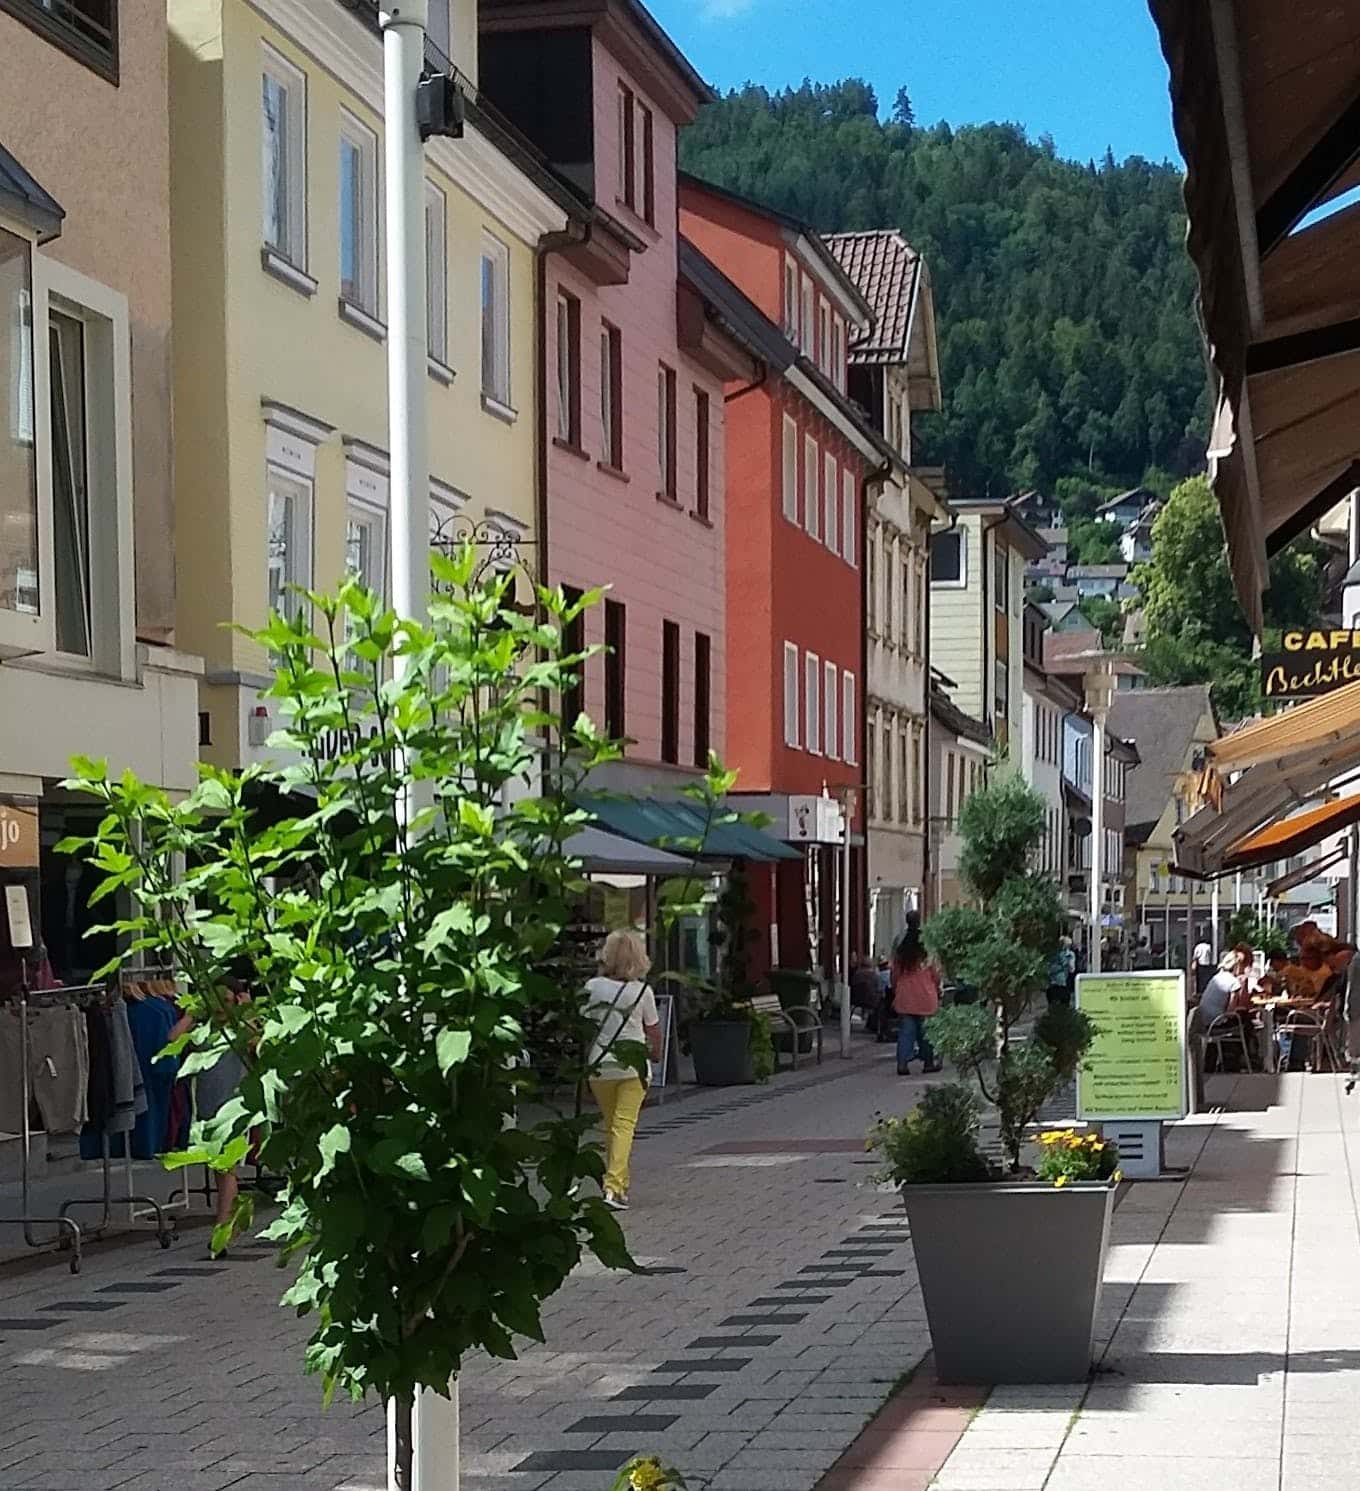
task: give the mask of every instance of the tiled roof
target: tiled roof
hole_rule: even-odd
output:
[[[1208,684],[1116,692],[1107,718],[1110,731],[1135,740],[1142,762],[1129,778],[1125,825],[1131,840],[1143,844],[1151,834],[1173,794],[1178,778],[1191,770],[1197,729],[1202,719],[1214,717]]]
[[[849,358],[852,365],[907,361],[910,314],[921,258],[896,230],[877,230],[827,235],[825,242],[873,310],[874,326],[850,347]]]

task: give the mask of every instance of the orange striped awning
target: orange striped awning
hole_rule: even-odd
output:
[[[1328,837],[1360,821],[1360,794],[1332,801],[1278,820],[1237,842],[1224,856],[1223,871],[1228,872],[1284,861],[1304,852]]]

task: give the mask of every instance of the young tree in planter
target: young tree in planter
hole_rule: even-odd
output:
[[[100,897],[126,892],[135,910],[114,924],[135,958],[150,949],[171,956],[185,977],[185,1006],[196,1016],[182,1072],[204,1071],[230,1050],[247,1066],[239,1093],[172,1163],[203,1162],[222,1172],[240,1162],[258,1129],[263,1163],[286,1179],[282,1213],[266,1233],[297,1270],[283,1301],[314,1322],[305,1362],[331,1393],[376,1394],[399,1404],[399,1484],[410,1484],[409,1409],[420,1387],[446,1393],[470,1349],[513,1356],[515,1336],[542,1339],[540,1308],[589,1249],[610,1266],[631,1266],[617,1223],[581,1182],[603,1174],[586,1117],[524,1117],[537,1077],[520,1059],[529,1014],[575,1011],[580,988],[553,976],[551,957],[579,872],[563,845],[582,820],[571,796],[585,770],[617,753],[583,717],[567,730],[571,753],[556,748],[562,725],[544,706],[580,659],[563,656],[562,630],[587,603],[540,590],[540,618],[521,616],[507,602],[508,578],[479,579],[473,551],[432,561],[445,593],[432,600],[427,625],[398,618],[358,585],[306,597],[317,621],[275,618],[255,639],[277,659],[272,695],[287,723],[275,741],[282,764],[232,773],[204,767],[200,787],[185,801],[84,760],[71,787],[104,806],[97,834],[64,844],[104,871]],[[240,962],[252,969],[250,1003],[223,997],[223,974]],[[258,802],[281,797],[297,806],[282,822],[257,817]],[[244,1197],[214,1246],[251,1224],[250,1200]],[[410,783],[419,808],[407,821]]]
[[[1030,867],[1046,826],[1044,800],[1011,772],[968,799],[961,813],[960,877],[979,902],[976,906],[948,908],[936,913],[922,929],[928,949],[948,975],[978,989],[979,1003],[946,1007],[930,1020],[930,1041],[964,1073],[974,1076],[984,1096],[999,1109],[1001,1136],[1013,1172],[1018,1170],[1025,1128],[1037,1119],[1041,1107],[1073,1073],[1094,1032],[1085,1014],[1065,1006],[1053,1006],[1036,1021],[1027,1040],[1016,1040],[1015,1027],[1030,1014],[1033,1000],[1047,985],[1047,968],[1067,921],[1056,883]]]

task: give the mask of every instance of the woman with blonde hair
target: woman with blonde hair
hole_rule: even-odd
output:
[[[600,1109],[606,1140],[605,1204],[617,1212],[628,1208],[629,1162],[635,1130],[647,1087],[635,1068],[619,1058],[614,1048],[622,1043],[646,1044],[652,1061],[661,1059],[659,1019],[654,994],[645,979],[651,964],[642,938],[632,930],[616,930],[608,934],[600,957],[601,974],[587,982],[587,1015],[598,1025],[589,1054],[590,1087]]]

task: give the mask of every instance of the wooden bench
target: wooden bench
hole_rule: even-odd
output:
[[[822,1062],[822,1021],[809,1006],[783,1007],[778,995],[771,993],[755,995],[749,1003],[753,1012],[766,1016],[772,1024],[789,1032],[791,1039],[791,1070],[798,1068],[800,1036],[804,1033],[813,1034],[816,1063]],[[778,1068],[778,1052],[776,1048],[775,1061]]]

